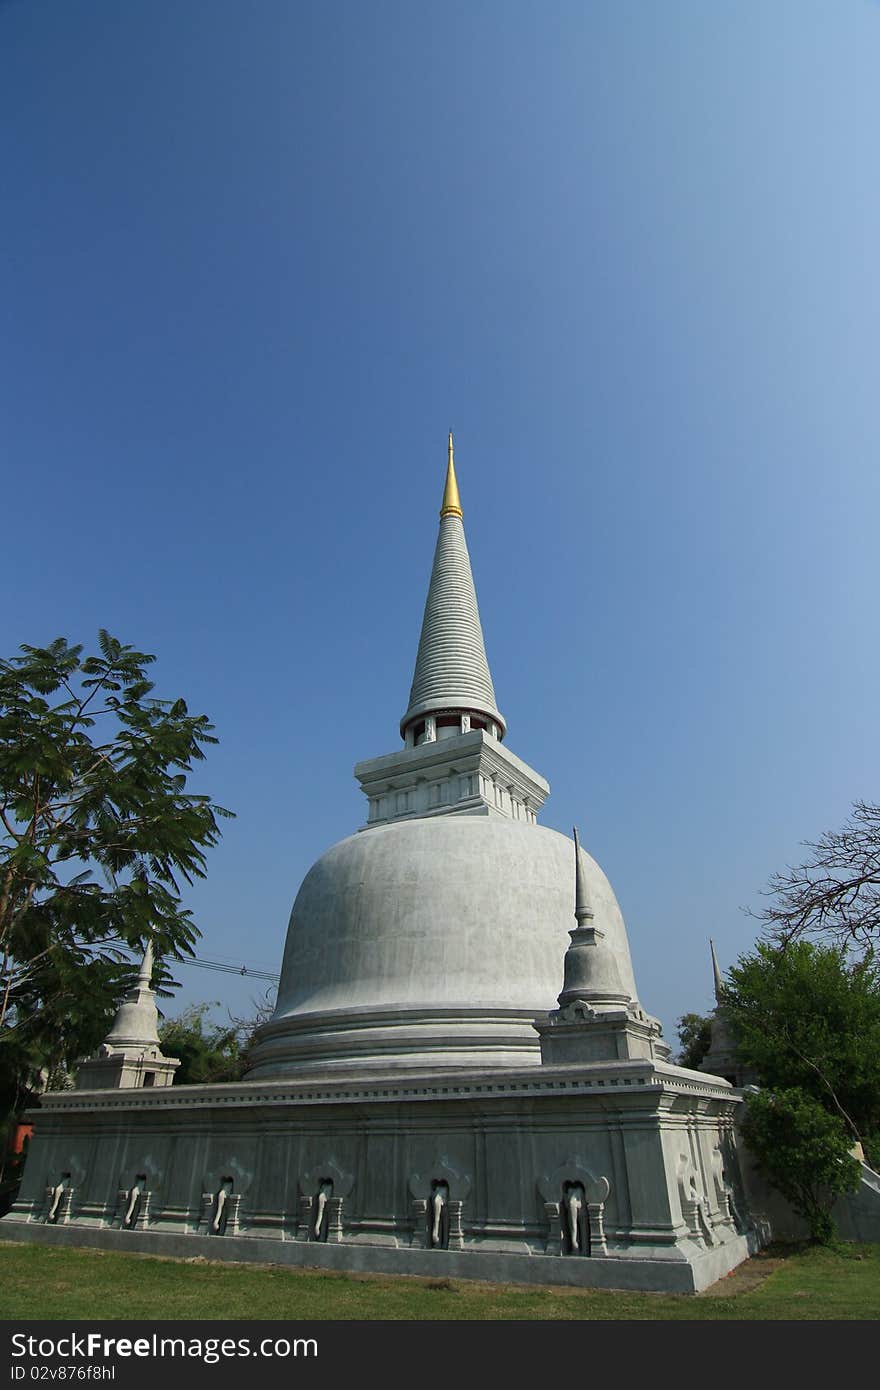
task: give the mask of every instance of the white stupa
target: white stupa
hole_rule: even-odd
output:
[[[331,848],[309,871],[297,896],[290,920],[276,1011],[254,1056],[251,1079],[380,1068],[495,1067],[541,1063],[540,1041],[534,1025],[556,1007],[573,906],[573,842],[535,822],[550,788],[543,777],[508,750],[486,654],[465,534],[450,434],[440,525],[408,706],[399,726],[405,747],[354,768],[369,802],[368,826]],[[638,1009],[625,925],[613,891],[597,862],[580,850],[579,866],[607,952],[613,954],[621,1001]],[[661,1057],[669,1055],[656,1026],[652,1033]]]
[[[740,1096],[724,1079],[672,1066],[659,1025],[639,1003],[623,918],[606,875],[577,842],[536,823],[550,786],[509,749],[486,655],[465,537],[450,436],[440,527],[409,701],[399,727],[403,746],[354,768],[368,802],[366,824],[327,851],[305,876],[291,913],[275,1014],[263,1028],[245,1081],[218,1087],[119,1083],[90,1063],[77,1092],[44,1097],[19,1199],[3,1227],[14,1238],[351,1269],[544,1283],[689,1291],[704,1287],[743,1259],[758,1239],[742,1194],[734,1122]],[[109,1052],[153,1045],[149,998],[124,1005]]]

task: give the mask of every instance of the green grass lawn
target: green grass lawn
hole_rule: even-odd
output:
[[[28,1320],[163,1319],[397,1320],[613,1319],[656,1320],[877,1319],[880,1315],[880,1246],[846,1246],[834,1249],[776,1247],[758,1256],[700,1296],[641,1294],[479,1284],[474,1282],[346,1275],[272,1267],[155,1258],[145,1256],[0,1243],[0,1318]]]

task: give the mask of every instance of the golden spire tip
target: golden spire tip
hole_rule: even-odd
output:
[[[440,515],[441,519],[449,515],[463,518],[455,471],[454,458],[453,436],[450,430],[448,437],[448,458],[446,478],[443,498]]]

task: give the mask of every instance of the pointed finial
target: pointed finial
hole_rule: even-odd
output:
[[[137,985],[141,988],[150,989],[154,963],[154,956],[152,938],[147,941],[142,961],[139,971]]]
[[[577,828],[573,827],[575,851],[576,884],[575,916],[579,925],[594,918],[594,914],[591,907],[584,868],[582,862]]]
[[[444,493],[440,514],[441,519],[449,515],[463,518],[454,465],[453,436],[450,430],[448,438],[448,462]]]
[[[714,988],[716,1003],[721,1004],[724,992],[724,985],[716,954],[713,940],[710,937],[710,946],[714,980]]]

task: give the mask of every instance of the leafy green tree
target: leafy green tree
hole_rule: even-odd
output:
[[[678,1058],[678,1065],[692,1069],[699,1069],[701,1062],[709,1050],[711,1039],[711,1018],[694,1013],[687,1013],[678,1019],[677,1031],[681,1049]]]
[[[850,964],[841,948],[801,941],[782,947],[760,944],[752,956],[742,958],[729,972],[724,1001],[726,1014],[735,1034],[742,1059],[756,1072],[760,1084],[776,1092],[796,1087],[843,1123],[846,1132],[873,1152],[880,1127],[880,975],[870,955],[860,962]]]
[[[179,1058],[181,1064],[175,1075],[175,1084],[203,1084],[240,1080],[244,1070],[243,1050],[235,1024],[225,1027],[210,1022],[208,1015],[212,1005],[204,1003],[187,1007],[179,1017],[164,1021],[160,1026],[159,1035],[164,1055]]]
[[[99,1042],[132,976],[130,956],[151,936],[157,956],[181,959],[191,954],[198,931],[181,899],[181,887],[205,875],[206,851],[220,839],[219,819],[231,814],[204,795],[186,791],[187,775],[204,756],[203,746],[217,742],[206,715],[190,715],[185,702],[156,699],[146,669],[155,659],[100,631],[97,654],[83,657],[83,648],[60,638],[46,648],[23,646],[20,655],[0,662],[0,1091],[10,1103],[44,1074],[75,1061]]]
[[[831,1242],[835,1231],[831,1210],[839,1195],[856,1190],[860,1172],[859,1166],[849,1152],[850,1141],[844,1124],[810,1094],[798,1088],[787,1088],[774,1091],[759,1091],[748,1096],[742,1130],[746,1142],[769,1180],[808,1223],[813,1240],[823,1243]]]
[[[256,1030],[273,1012],[268,996],[254,1005],[254,1014],[248,1017],[230,1017],[228,1026],[212,1022],[209,1017],[210,1009],[218,1006],[217,1002],[192,1005],[175,1018],[163,1021],[158,1032],[164,1054],[178,1058],[182,1064],[175,1074],[175,1084],[208,1084],[240,1080],[247,1070],[250,1050]]]

